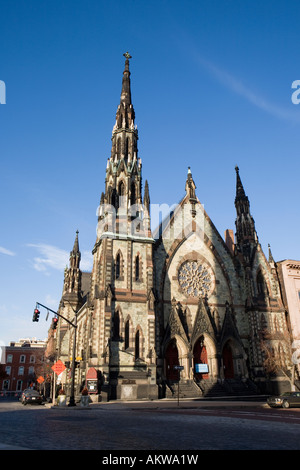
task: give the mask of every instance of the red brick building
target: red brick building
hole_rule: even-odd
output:
[[[30,387],[34,388],[37,384],[37,379],[41,374],[43,377],[44,361],[44,356],[47,342],[34,339],[21,339],[17,342],[11,342],[10,345],[5,347],[5,364],[2,364],[2,372],[0,382],[0,387],[1,393],[16,392],[20,392],[25,389]]]

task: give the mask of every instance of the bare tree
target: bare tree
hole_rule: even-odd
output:
[[[290,383],[291,389],[293,392],[295,389],[295,379],[298,372],[297,366],[300,362],[299,351],[300,341],[298,340],[292,343],[288,329],[284,331],[276,331],[271,333],[266,330],[262,333],[261,342],[261,349],[264,357],[263,364],[267,374],[271,376],[279,373],[283,373]]]

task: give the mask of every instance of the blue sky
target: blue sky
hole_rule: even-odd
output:
[[[6,105],[0,105],[1,206],[0,259],[1,267],[0,342],[7,344],[22,337],[46,338],[50,322],[42,310],[39,324],[31,322],[36,300],[56,310],[62,293],[63,273],[78,228],[83,270],[91,270],[91,251],[96,239],[96,211],[104,186],[106,159],[110,156],[111,135],[120,94],[125,51],[131,52],[132,96],[139,133],[139,154],[143,163],[143,178],[149,180],[151,203],[176,204],[184,194],[187,169],[190,165],[197,188],[197,195],[222,236],[227,228],[235,229],[235,165],[239,166],[242,180],[249,199],[259,239],[266,254],[269,242],[276,261],[289,258],[300,260],[299,236],[300,106],[292,103],[292,82],[300,79],[299,53],[300,35],[299,23],[300,5],[297,1],[219,1],[189,0],[180,1],[24,0],[1,0],[0,59],[0,79],[6,84]]]

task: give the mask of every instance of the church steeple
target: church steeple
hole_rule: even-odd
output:
[[[256,246],[258,241],[255,226],[254,220],[250,212],[250,205],[249,200],[245,192],[239,173],[239,169],[236,165],[235,169],[236,171],[236,192],[235,205],[237,214],[236,223],[236,241],[238,249],[243,252],[245,256],[250,257],[250,246]]]
[[[106,169],[106,184],[104,198],[104,202],[114,207],[119,216],[128,212],[132,206],[136,206],[142,204],[141,186],[141,170],[142,166],[141,161],[137,156],[138,152],[137,146],[138,136],[138,132],[135,123],[135,112],[132,104],[129,62],[131,56],[127,51],[124,55],[125,59],[125,67],[123,73],[121,95],[116,114],[116,121],[112,133],[112,138],[111,157],[108,159]]]
[[[131,88],[129,64],[130,55],[128,52],[124,54],[125,58],[125,67],[123,73],[122,85],[120,101],[116,114],[116,120],[112,134],[112,140],[111,159],[115,162],[120,161],[123,157],[127,162],[131,162],[135,159],[137,159],[137,144],[138,136],[137,129],[135,125],[135,113],[131,99]]]

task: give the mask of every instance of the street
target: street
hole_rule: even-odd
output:
[[[270,409],[262,403],[191,401],[182,401],[179,405],[174,401],[134,402],[116,402],[92,404],[86,410],[79,406],[62,408],[49,405],[35,406],[23,406],[17,401],[9,401],[1,400],[0,405],[0,449],[25,450],[75,450],[130,451],[181,451],[220,450],[300,450],[300,409]]]

